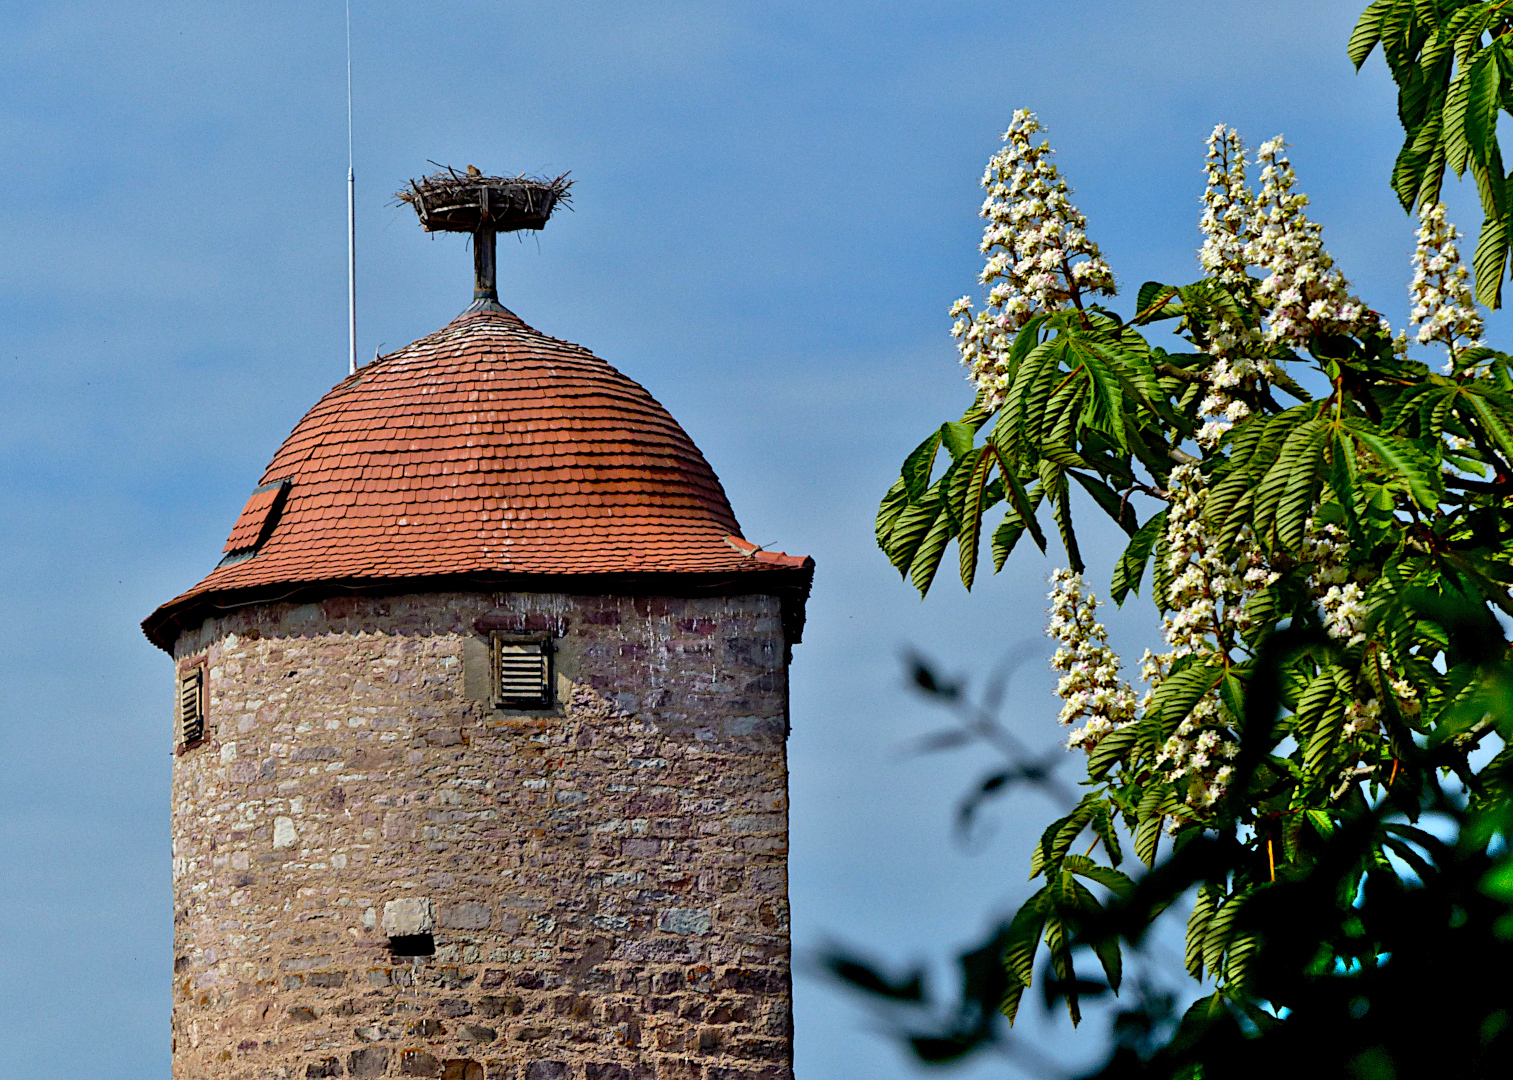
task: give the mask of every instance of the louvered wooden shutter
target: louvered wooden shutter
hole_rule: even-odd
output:
[[[178,719],[178,739],[180,747],[186,747],[200,741],[204,736],[205,724],[204,701],[204,666],[197,666],[182,674],[179,684],[177,705]]]
[[[493,643],[493,679],[495,704],[499,706],[512,706],[528,708],[546,708],[551,706],[551,649],[549,641],[512,641],[507,638],[495,637]]]

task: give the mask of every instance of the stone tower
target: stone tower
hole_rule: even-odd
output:
[[[761,550],[744,540],[718,479],[678,424],[644,389],[583,348],[542,335],[496,302],[490,232],[472,307],[443,329],[364,367],[334,388],[297,425],[259,481],[210,576],[145,619],[146,635],[175,658],[176,696],[172,821],[175,924],[173,1072],[174,1078],[441,1077],[453,1080],[782,1080],[791,1077],[792,1021],[786,874],[788,661],[802,628],[813,561]],[[489,177],[496,213],[511,182]]]

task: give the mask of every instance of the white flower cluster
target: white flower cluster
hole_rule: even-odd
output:
[[[1435,203],[1421,209],[1416,248],[1413,258],[1414,275],[1409,287],[1412,304],[1410,323],[1420,326],[1415,337],[1419,345],[1439,341],[1446,345],[1451,354],[1444,369],[1448,373],[1454,369],[1456,354],[1462,340],[1472,346],[1480,345],[1485,326],[1468,283],[1468,272],[1461,259],[1456,241],[1462,235],[1448,220],[1444,203]]]
[[[1228,286],[1242,285],[1247,279],[1247,254],[1257,232],[1255,200],[1247,184],[1245,151],[1238,132],[1221,124],[1214,128],[1207,141],[1206,182],[1200,226],[1205,238],[1198,257],[1203,270]],[[1216,361],[1206,373],[1209,389],[1198,410],[1206,419],[1195,439],[1206,449],[1213,449],[1227,430],[1250,414],[1250,406],[1233,391],[1253,387],[1258,376],[1270,378],[1277,374],[1275,363],[1267,356],[1260,329],[1222,319],[1210,328],[1205,349]]]
[[[980,213],[988,220],[980,247],[987,258],[980,280],[988,289],[985,310],[973,316],[970,298],[963,297],[952,306],[953,334],[972,381],[996,399],[1007,389],[1003,359],[1012,336],[1036,313],[1064,308],[1091,294],[1115,294],[1114,278],[1097,245],[1086,236],[1086,218],[1069,199],[1070,191],[1051,159],[1052,151],[1047,140],[1034,145],[1032,137],[1043,130],[1036,117],[1026,109],[1017,110],[1003,138],[1004,146],[990,161],[981,182],[989,194]]]
[[[1361,645],[1365,640],[1363,629],[1366,613],[1363,589],[1355,582],[1351,581],[1341,585],[1331,585],[1319,601],[1326,632],[1333,638],[1349,646]]]
[[[1066,569],[1057,569],[1052,576],[1050,616],[1046,633],[1060,643],[1051,661],[1052,668],[1063,673],[1056,692],[1065,702],[1058,720],[1068,727],[1082,719],[1084,725],[1071,733],[1067,746],[1091,751],[1106,734],[1134,718],[1137,697],[1132,687],[1120,677],[1120,658],[1108,645],[1105,627],[1096,620],[1097,598],[1088,590],[1081,575]]]
[[[1365,642],[1366,590],[1360,582],[1353,580],[1348,564],[1349,542],[1347,532],[1333,524],[1321,524],[1311,519],[1307,524],[1299,555],[1300,562],[1308,566],[1308,589],[1317,598],[1324,628],[1329,636],[1348,648]],[[1348,739],[1378,733],[1382,702],[1366,684],[1357,683],[1357,697],[1347,704],[1343,735]],[[1394,671],[1390,659],[1384,658],[1388,685],[1403,715],[1416,715],[1421,709],[1420,695],[1411,682]]]
[[[1250,594],[1277,579],[1254,554],[1233,565],[1223,558],[1220,546],[1202,521],[1208,492],[1199,468],[1185,464],[1172,470],[1168,483],[1167,570],[1171,577],[1162,629],[1170,651],[1163,656],[1147,656],[1141,670],[1154,689],[1178,657],[1190,654],[1221,659],[1233,642],[1234,634],[1247,627],[1245,603]],[[1234,769],[1227,763],[1237,754],[1237,742],[1227,726],[1217,690],[1213,690],[1201,698],[1158,753],[1157,762],[1172,781],[1183,781],[1186,804],[1196,809],[1208,808],[1223,796]]]
[[[1309,566],[1309,587],[1316,595],[1323,592],[1328,586],[1342,584],[1349,578],[1349,572],[1345,562],[1349,549],[1348,535],[1344,530],[1334,524],[1324,524],[1311,517],[1305,525],[1304,535],[1299,551],[1299,562]]]
[[[1164,768],[1167,779],[1186,788],[1186,804],[1200,810],[1210,807],[1224,795],[1234,771],[1230,762],[1238,755],[1238,742],[1226,726],[1216,698],[1210,695],[1201,699],[1163,746],[1156,759],[1157,766]]]
[[[1247,248],[1246,261],[1269,271],[1257,292],[1270,305],[1266,341],[1302,347],[1316,334],[1353,334],[1367,327],[1386,324],[1349,291],[1347,282],[1322,244],[1322,228],[1303,213],[1309,201],[1305,194],[1294,191],[1295,176],[1280,136],[1262,144],[1257,153],[1257,162],[1261,167],[1262,189],[1255,201],[1255,236]]]
[[[1275,381],[1281,372],[1276,353],[1283,348],[1306,346],[1315,334],[1357,335],[1375,329],[1391,332],[1387,322],[1354,295],[1322,243],[1322,229],[1305,215],[1308,197],[1295,189],[1296,178],[1280,137],[1263,144],[1256,153],[1262,185],[1258,195],[1248,188],[1244,147],[1237,132],[1220,124],[1208,137],[1207,176],[1200,227],[1205,238],[1198,257],[1205,272],[1227,286],[1243,285],[1251,265],[1266,271],[1255,295],[1268,308],[1261,327],[1220,320],[1210,327],[1204,349],[1215,361],[1204,375],[1209,388],[1198,409],[1205,420],[1196,438],[1201,447],[1212,450],[1228,430],[1251,414],[1245,391],[1254,390],[1259,379]],[[1392,346],[1400,356],[1407,350],[1406,335],[1398,335]]]
[[[1383,704],[1380,698],[1372,696],[1361,700],[1352,700],[1347,705],[1342,733],[1346,740],[1380,734],[1380,720]],[[1417,689],[1407,680],[1399,676],[1391,676],[1388,682],[1399,713],[1406,717],[1416,717],[1421,711],[1421,701]]]
[[[1253,360],[1243,356],[1236,357],[1220,356],[1209,374],[1210,390],[1200,404],[1200,413],[1206,418],[1194,439],[1206,450],[1214,449],[1227,431],[1250,414],[1250,407],[1241,399],[1231,396],[1230,391],[1244,384],[1248,377],[1259,370]]]
[[[1163,619],[1163,633],[1174,657],[1192,653],[1214,652],[1223,648],[1235,631],[1243,628],[1244,600],[1248,590],[1249,561],[1244,565],[1233,565],[1224,558],[1218,541],[1210,535],[1202,518],[1208,494],[1206,484],[1197,466],[1183,465],[1173,468],[1168,482],[1169,498],[1166,527],[1167,548],[1166,569],[1171,578],[1167,599],[1168,612]]]
[[[1363,626],[1366,614],[1364,603],[1365,594],[1360,584],[1352,580],[1346,562],[1349,549],[1348,537],[1344,530],[1333,524],[1320,524],[1311,518],[1306,525],[1299,560],[1309,567],[1308,582],[1311,594],[1317,597],[1325,629],[1330,636],[1348,647],[1364,642]]]
[[[1242,283],[1246,280],[1246,250],[1254,235],[1254,200],[1247,183],[1244,147],[1237,131],[1220,124],[1215,127],[1207,140],[1206,171],[1207,178],[1200,226],[1205,238],[1199,253],[1199,262],[1206,273],[1216,277],[1226,285]]]
[[[1366,701],[1351,701],[1347,706],[1342,734],[1345,739],[1352,739],[1364,734],[1374,732],[1378,729],[1381,710],[1381,701],[1373,697]]]

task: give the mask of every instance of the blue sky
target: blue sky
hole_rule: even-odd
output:
[[[390,195],[432,160],[494,171],[573,171],[576,208],[521,244],[500,243],[501,299],[539,329],[587,346],[648,387],[684,425],[719,473],[750,539],[818,559],[809,625],[793,666],[792,893],[796,952],[836,939],[897,963],[944,957],[1026,893],[1027,849],[1051,808],[1028,792],[1000,806],[995,837],[969,852],[950,838],[954,798],[991,763],[974,753],[920,760],[899,752],[933,720],[900,684],[898,653],[912,645],[970,676],[1024,641],[1040,652],[1015,679],[1009,708],[1017,733],[1040,746],[1058,738],[1040,629],[1047,561],[1026,550],[969,598],[949,579],[922,605],[872,545],[871,515],[905,453],[969,399],[947,333],[950,301],[975,289],[980,171],[1014,107],[1037,109],[1130,305],[1141,281],[1192,278],[1203,137],[1218,120],[1239,126],[1252,144],[1283,131],[1329,247],[1365,299],[1402,325],[1412,229],[1386,186],[1398,139],[1390,84],[1378,58],[1357,77],[1343,54],[1358,2],[774,3],[356,2],[353,12],[361,356],[395,348],[446,323],[470,300],[470,260],[455,237],[428,238]],[[0,48],[0,612],[0,1078],[58,1074],[145,1078],[167,1075],[171,924],[168,837],[170,665],[137,631],[138,619],[206,573],[262,467],[303,412],[345,372],[343,11],[339,3],[9,3]],[[914,1075],[853,1001],[818,979],[797,978],[797,1070],[809,1080]],[[1068,1066],[1098,1053],[1099,1025],[1077,1034],[1032,1007],[1024,1026],[1046,1055]],[[1136,652],[1149,640],[1149,609],[1136,603],[1109,618],[1116,645]],[[1115,548],[1107,530],[1091,529],[1090,561],[1101,592]],[[1452,212],[1474,230],[1472,192],[1452,190]],[[982,1060],[956,1076],[1015,1075],[1007,1062]]]

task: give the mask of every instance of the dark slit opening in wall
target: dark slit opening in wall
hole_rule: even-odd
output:
[[[402,957],[434,955],[435,951],[434,939],[431,933],[389,937],[389,947],[391,954]]]

